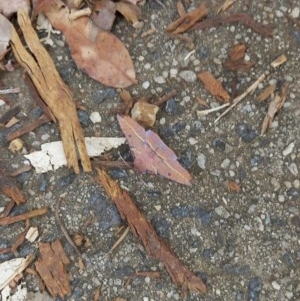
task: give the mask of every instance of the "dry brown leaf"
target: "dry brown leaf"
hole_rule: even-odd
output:
[[[241,189],[238,183],[237,183],[233,181],[228,181],[227,185],[228,191],[229,192],[239,192]]]
[[[257,98],[259,102],[262,102],[269,98],[275,91],[276,89],[276,84],[271,84],[273,85],[270,85],[263,90],[263,92],[258,95]]]
[[[276,92],[272,100],[269,105],[268,111],[266,115],[262,125],[261,134],[265,134],[271,125],[275,116],[278,112],[283,106],[287,96],[288,84],[284,83],[281,88],[280,91]]]
[[[81,17],[75,20],[69,10],[62,1],[58,0],[55,4],[43,6],[43,11],[53,26],[58,30],[62,31],[70,48],[72,57],[79,68],[83,70],[90,76],[104,85],[121,88],[127,87],[136,83],[135,72],[133,64],[129,54],[123,43],[114,35],[106,31],[101,30],[87,17]]]
[[[77,115],[76,106],[71,92],[66,84],[62,80],[51,58],[45,48],[41,45],[38,37],[32,26],[28,14],[23,10],[18,10],[18,21],[26,42],[30,50],[34,57],[28,52],[22,44],[16,30],[12,27],[12,33],[11,44],[16,58],[21,66],[25,68],[38,91],[41,97],[48,106],[58,122],[63,143],[65,153],[69,167],[74,168],[75,173],[79,173],[78,157],[77,152],[78,151],[84,171],[91,171],[91,163],[86,148],[82,129]]]
[[[147,252],[152,256],[160,261],[165,267],[171,278],[174,283],[182,288],[184,296],[187,294],[188,290],[203,293],[207,290],[206,286],[201,279],[192,273],[188,268],[183,265],[175,254],[171,251],[169,247],[156,232],[151,223],[147,220],[145,216],[138,208],[126,190],[121,189],[117,182],[114,181],[105,171],[98,169],[99,181],[120,212],[122,219],[126,221],[135,235],[141,239]]]
[[[202,19],[206,17],[208,13],[207,5],[208,4],[204,3],[192,11],[182,16],[178,19],[170,24],[166,29],[167,32],[177,35],[186,31],[193,27],[196,23],[201,21]]]
[[[123,103],[119,106],[122,111],[123,112],[118,113],[121,114],[128,115],[133,105],[133,100],[131,95],[128,91],[123,89],[120,93],[119,95]]]
[[[219,81],[213,77],[213,75],[207,71],[197,74],[198,77],[204,85],[205,89],[219,100],[226,102],[229,102],[230,100],[230,96]]]
[[[239,44],[235,45],[230,51],[227,59],[224,64],[225,67],[230,70],[235,71],[247,71],[255,64],[252,62],[244,60],[244,58],[246,51],[246,46],[243,42]]]
[[[38,273],[44,282],[50,294],[54,297],[61,296],[59,297],[63,298],[71,292],[70,281],[66,268],[70,261],[61,244],[59,240],[57,240],[51,243],[39,243],[39,249],[41,254],[41,258],[35,263],[36,269]]]
[[[139,7],[130,3],[122,2],[117,2],[116,5],[116,10],[124,16],[126,20],[130,23],[136,28],[141,28],[143,24],[144,23],[140,22],[141,16],[141,11]]]

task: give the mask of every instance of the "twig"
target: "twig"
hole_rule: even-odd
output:
[[[16,88],[10,88],[2,90],[0,90],[0,94],[7,94],[14,93],[18,93],[20,92],[20,88],[18,87]]]
[[[249,27],[255,31],[263,36],[270,37],[273,35],[273,27],[269,25],[265,25],[260,23],[258,23],[252,19],[249,15],[242,13],[238,13],[240,14],[234,14],[227,16],[221,16],[213,18],[200,22],[193,26],[190,30],[201,30],[213,27],[216,27],[224,24],[231,23],[240,22]]]
[[[0,225],[2,226],[11,224],[17,222],[22,221],[35,217],[46,214],[48,210],[48,208],[46,207],[42,207],[42,208],[30,211],[31,212],[26,212],[26,213],[15,216],[11,216],[5,217],[0,218]]]
[[[199,110],[197,111],[197,115],[198,117],[207,115],[213,112],[218,111],[224,108],[229,106],[230,104],[231,103],[226,103],[220,106],[204,110]]]
[[[215,121],[216,124],[223,116],[224,116],[230,111],[243,99],[249,94],[253,92],[258,86],[266,77],[265,73],[264,75],[263,73],[250,87],[249,86],[245,92],[235,98],[232,103]]]
[[[0,218],[7,217],[16,204],[17,203],[13,200],[11,200],[6,206],[2,213],[0,214]]]
[[[82,256],[79,250],[75,244],[74,243],[70,236],[61,219],[59,215],[60,211],[60,203],[62,199],[60,198],[58,198],[55,205],[55,216],[58,223],[64,235],[68,242],[74,250],[79,258],[79,262],[80,268],[85,269]]]
[[[157,106],[159,106],[168,100],[173,97],[177,94],[177,91],[174,89],[172,90],[159,98],[157,101],[151,102],[153,104]]]
[[[111,253],[124,239],[128,233],[130,229],[128,226],[127,226],[123,233],[122,234],[114,244],[108,252],[107,254]]]

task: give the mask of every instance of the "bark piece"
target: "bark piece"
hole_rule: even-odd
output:
[[[17,222],[22,221],[35,217],[46,214],[48,212],[48,208],[46,207],[42,207],[42,208],[30,211],[23,214],[18,215],[14,216],[9,216],[0,218],[0,226],[8,225]]]
[[[146,127],[152,127],[155,123],[156,119],[156,115],[159,109],[159,107],[153,104],[148,103],[143,101],[139,101],[134,104],[134,105],[131,111],[131,117],[136,121],[142,125]]]
[[[19,205],[25,202],[26,201],[25,197],[21,191],[18,187],[16,183],[13,179],[6,175],[5,175],[3,170],[0,170],[0,191],[5,194],[12,199],[15,203]]]
[[[265,101],[267,99],[275,92],[276,88],[276,84],[271,84],[273,85],[270,85],[263,90],[264,91],[260,93],[257,97],[258,101],[261,102]]]
[[[201,279],[196,276],[182,264],[176,255],[171,251],[169,247],[155,231],[155,230],[151,224],[146,218],[144,214],[139,210],[127,191],[123,190],[105,171],[98,169],[99,180],[101,184],[118,209],[123,220],[127,222],[134,234],[141,239],[147,252],[152,256],[160,261],[164,265],[172,280],[175,284],[181,287],[185,295],[189,290],[203,293],[206,292],[206,286]]]
[[[248,15],[244,13],[237,13],[239,14],[234,14],[227,16],[221,16],[213,18],[197,23],[196,25],[191,28],[191,30],[201,30],[213,27],[215,27],[223,25],[229,23],[242,22],[245,26],[249,27],[256,32],[261,35],[267,37],[271,37],[273,34],[273,26],[269,25],[265,25],[261,23],[258,23],[252,18]]]
[[[167,178],[182,184],[191,185],[191,177],[187,170],[186,170],[180,165],[174,152],[166,145],[164,143],[157,134],[150,130],[144,131],[146,130],[131,118],[127,116],[118,116],[118,120],[121,128],[128,142],[133,153],[135,169],[140,172],[148,172],[154,174],[159,174]]]
[[[58,121],[65,152],[68,163],[68,167],[74,168],[75,173],[79,174],[79,169],[77,153],[77,148],[84,171],[91,171],[91,165],[84,142],[83,132],[77,115],[75,103],[72,98],[72,94],[67,85],[62,80],[51,58],[45,49],[40,43],[37,35],[32,26],[28,14],[22,9],[18,11],[18,21],[25,38],[26,42],[34,57],[28,52],[22,44],[16,30],[12,27],[12,35],[11,44],[16,58],[22,67],[24,67],[37,89],[41,97],[48,106],[52,113]]]
[[[54,297],[61,296],[59,297],[63,298],[71,292],[70,281],[66,268],[70,261],[61,244],[59,240],[57,240],[51,243],[39,243],[39,249],[41,254],[41,258],[35,263],[36,269],[40,276],[44,282],[50,294]]]
[[[230,50],[230,51],[227,59],[224,64],[225,67],[230,70],[235,71],[248,71],[254,64],[253,62],[244,60],[244,58],[247,48],[246,50],[246,46],[244,43],[240,43],[236,45]]]
[[[207,71],[197,74],[198,77],[204,85],[205,89],[219,100],[226,102],[229,102],[230,100],[230,96],[227,92],[223,87],[221,83],[216,79],[215,79],[213,75]]]
[[[275,116],[278,112],[283,106],[287,96],[288,84],[284,83],[280,90],[281,91],[276,92],[269,106],[268,111],[266,115],[262,125],[261,134],[265,134],[271,125]]]
[[[177,35],[183,33],[193,27],[196,23],[200,21],[205,17],[206,17],[208,13],[207,5],[208,4],[204,3],[189,13],[186,14],[182,16],[178,19],[170,24],[166,29],[167,32]]]

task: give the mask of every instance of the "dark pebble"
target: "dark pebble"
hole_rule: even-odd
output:
[[[246,142],[250,142],[255,139],[258,135],[258,134],[257,130],[252,128],[248,125],[244,123],[241,123],[236,126],[236,131],[239,136]]]
[[[298,46],[300,46],[300,31],[295,28],[292,28],[291,31],[291,35],[293,39],[294,39]]]
[[[151,220],[151,222],[153,226],[159,235],[166,238],[169,236],[170,228],[170,224],[165,218],[158,214],[156,214]]]
[[[259,299],[260,294],[262,286],[261,280],[259,277],[255,277],[250,280],[248,286],[248,301],[258,301]]]
[[[45,174],[41,174],[39,180],[38,189],[40,192],[44,192],[46,191],[48,186],[48,182],[46,178],[46,175]]]
[[[22,184],[29,180],[32,176],[32,171],[27,171],[29,172],[24,172],[18,175],[17,178],[18,183]]]
[[[224,152],[226,147],[226,143],[221,139],[219,138],[215,138],[212,143],[213,147],[220,151]]]
[[[255,155],[254,157],[250,159],[250,162],[251,166],[256,166],[262,163],[264,159],[265,158],[260,155]]]
[[[72,296],[76,298],[74,299],[78,298],[81,298],[84,294],[84,290],[78,287],[75,287],[72,292]]]
[[[147,195],[152,198],[157,199],[161,197],[161,192],[159,191],[146,191]]]
[[[211,260],[213,257],[215,253],[215,250],[214,250],[210,248],[208,249],[204,249],[202,253],[202,257],[207,260]]]
[[[192,165],[193,161],[192,163],[192,151],[189,149],[185,150],[181,155],[180,162],[186,169],[190,169]]]
[[[57,181],[57,188],[60,189],[64,188],[68,186],[73,183],[74,179],[75,181],[76,175],[73,173],[68,174],[70,175],[60,177]]]
[[[295,189],[297,188],[292,187],[291,188],[287,190],[287,195],[290,197],[294,198],[298,198],[299,196],[299,190]]]
[[[83,127],[87,127],[91,124],[91,120],[90,120],[88,112],[84,110],[79,110],[77,111],[80,123]]]
[[[250,273],[250,266],[248,265],[243,265],[231,264],[227,264],[223,266],[224,271],[229,274],[237,276],[245,275],[249,273]]]
[[[113,273],[113,275],[116,279],[117,278],[129,277],[135,274],[135,270],[132,267],[128,266],[121,266],[121,267],[116,269]]]
[[[201,46],[197,48],[196,51],[196,55],[198,55],[199,59],[204,59],[208,57],[208,48],[204,46]]]
[[[296,267],[295,262],[293,258],[291,253],[289,252],[285,252],[287,253],[283,254],[281,258],[283,263],[284,263],[291,269]]]
[[[0,262],[3,262],[11,259],[14,258],[14,254],[10,252],[8,253],[0,253]],[[0,236],[0,249],[8,248],[11,247],[11,243],[7,240],[6,240]],[[1,226],[0,228],[0,233],[1,231]]]
[[[291,222],[299,231],[300,229],[300,216],[293,216],[291,220]]]
[[[188,206],[184,205],[186,206],[176,207],[172,208],[171,211],[171,215],[175,218],[197,218],[201,219],[202,224],[206,226],[207,226],[210,224],[211,220],[211,214],[205,210],[198,206]]]
[[[112,88],[106,88],[108,89],[99,90],[95,91],[92,96],[92,99],[95,103],[99,104],[107,100],[114,98],[117,94],[116,90]]]
[[[239,170],[237,175],[239,180],[242,181],[246,179],[247,178],[247,174],[246,171],[241,169],[242,170]]]
[[[36,107],[32,110],[29,112],[28,117],[31,118],[36,119],[40,117],[44,112],[44,111],[38,106]]]
[[[270,220],[272,226],[279,227],[283,227],[287,225],[287,223],[282,219],[278,217],[271,217]]]
[[[26,256],[35,252],[34,246],[29,244],[27,246],[26,242],[25,244],[23,243],[20,250],[19,251],[19,256],[22,257],[26,257]]]
[[[164,125],[159,127],[159,132],[160,136],[167,139],[168,138],[174,137],[177,134],[184,129],[186,125],[185,122],[178,122],[172,125]]]
[[[128,175],[126,171],[122,169],[118,168],[113,168],[115,169],[111,169],[109,172],[109,173],[113,178],[118,179],[124,178],[128,177]]]
[[[166,113],[170,115],[174,115],[178,114],[179,110],[178,105],[174,98],[169,99],[166,103],[165,110]]]
[[[244,301],[245,299],[244,293],[242,292],[238,292],[237,291],[235,300],[238,301]]]
[[[202,129],[203,129],[203,126],[201,122],[200,121],[197,121],[193,122],[193,123],[191,127],[190,134],[192,136],[196,136],[200,134]]]
[[[121,219],[117,209],[105,196],[103,196],[101,192],[95,190],[90,193],[89,201],[90,205],[97,215],[97,219],[99,220],[99,230],[104,231],[110,228],[115,226],[119,226],[121,223]]]

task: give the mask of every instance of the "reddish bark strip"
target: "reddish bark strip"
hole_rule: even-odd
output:
[[[258,23],[252,19],[249,15],[243,13],[239,13],[237,14],[233,14],[228,16],[224,16],[212,18],[198,23],[189,30],[201,30],[213,27],[215,27],[223,25],[229,23],[242,22],[245,26],[249,27],[256,32],[261,35],[267,37],[271,37],[273,34],[273,27],[270,25],[266,25],[259,23]]]
[[[138,208],[128,193],[120,188],[120,186],[104,171],[98,168],[99,181],[106,191],[109,196],[117,207],[122,218],[122,219],[126,221],[135,235],[141,239],[147,252],[152,256],[162,262],[174,283],[182,288],[183,294],[187,294],[188,290],[204,293],[207,289],[202,280],[195,275],[183,265],[175,254],[156,232],[151,223],[147,220],[145,216]]]

